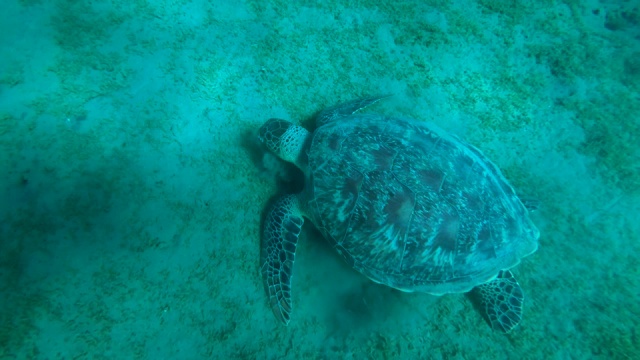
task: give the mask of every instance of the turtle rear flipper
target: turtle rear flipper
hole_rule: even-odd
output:
[[[300,211],[297,195],[288,195],[281,198],[275,203],[267,216],[264,226],[261,253],[262,274],[266,290],[269,296],[270,305],[274,313],[286,326],[289,322],[292,310],[291,297],[291,281],[297,243],[304,220]]]
[[[495,279],[491,281],[476,287],[472,290],[470,296],[479,302],[482,314],[489,323],[493,329],[504,333],[508,333],[520,323],[522,316],[522,310],[524,298],[524,293],[511,271],[501,271]]]

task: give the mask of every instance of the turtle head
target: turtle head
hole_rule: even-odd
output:
[[[304,128],[287,121],[279,119],[270,119],[259,129],[259,140],[272,152],[282,159],[293,163],[304,170],[304,163],[303,159],[305,145],[310,138],[310,133]]]

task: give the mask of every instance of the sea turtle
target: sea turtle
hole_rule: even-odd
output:
[[[315,119],[317,127],[313,133],[282,119],[270,119],[259,129],[259,139],[271,152],[301,169],[305,176],[305,187],[301,193],[286,195],[277,200],[267,214],[262,235],[261,270],[273,312],[285,325],[289,323],[292,309],[291,280],[297,242],[305,218],[309,219],[342,257],[355,269],[375,282],[406,292],[421,292],[438,295],[471,291],[479,300],[479,307],[492,328],[507,333],[520,322],[524,297],[522,289],[509,270],[538,248],[539,231],[530,219],[528,210],[496,166],[473,146],[424,122],[372,114],[355,113],[385,97],[370,97],[342,104],[322,111]]]

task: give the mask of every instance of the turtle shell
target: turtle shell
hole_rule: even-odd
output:
[[[308,151],[308,168],[305,192],[308,217],[350,265],[374,281],[405,291],[417,291],[435,294],[463,292],[495,278],[499,271],[513,267],[523,258],[537,250],[539,231],[529,218],[528,212],[497,167],[476,148],[430,125],[417,121],[366,114],[348,116],[321,126],[314,133]]]

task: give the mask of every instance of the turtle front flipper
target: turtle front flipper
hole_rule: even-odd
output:
[[[485,318],[494,330],[507,333],[514,329],[521,322],[524,297],[523,291],[513,275],[510,271],[501,271],[495,279],[487,283],[477,286],[471,292],[472,296],[477,297]]]
[[[261,253],[262,274],[266,290],[268,294],[271,307],[274,313],[286,326],[289,322],[292,309],[291,296],[291,283],[296,247],[304,220],[299,207],[298,197],[294,195],[288,195],[281,198],[275,203],[267,216],[264,226]]]

